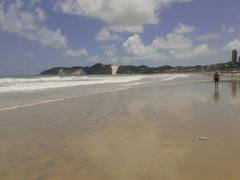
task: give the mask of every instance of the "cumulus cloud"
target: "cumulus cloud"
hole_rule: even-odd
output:
[[[69,49],[66,50],[64,54],[65,56],[74,57],[88,57],[89,55],[86,49],[82,48],[84,49],[75,50]]]
[[[38,43],[46,47],[51,47],[64,50],[66,56],[80,57],[81,55],[85,56],[87,53],[85,49],[75,50],[71,50],[68,46],[68,41],[66,37],[62,33],[61,29],[51,30],[44,24],[47,19],[46,13],[39,7],[31,7],[32,10],[26,10],[26,9],[22,0],[17,0],[12,3],[0,2],[0,31],[15,34],[19,36]],[[40,0],[32,0],[30,4],[32,6],[36,3],[40,3]]]
[[[235,32],[235,28],[231,26],[227,26],[223,25],[222,27],[222,31],[227,34],[231,34]]]
[[[159,14],[162,8],[171,4],[175,2],[188,2],[192,0],[129,0],[69,0],[58,0],[55,4],[55,9],[56,9],[66,14],[71,14],[83,16],[92,18],[100,20],[106,23],[107,27],[112,30],[116,32],[129,32],[138,33],[143,31],[144,25],[151,24],[157,24],[159,21]]]
[[[96,40],[99,41],[119,41],[123,40],[123,38],[117,34],[115,33],[111,33],[108,29],[104,28],[96,35]]]
[[[42,3],[43,0],[30,0],[30,5],[33,6],[37,5],[41,3]]]
[[[187,34],[192,32],[196,29],[192,26],[189,26],[185,24],[181,23],[178,23],[177,27],[174,29],[174,32],[178,34]]]
[[[202,41],[207,41],[220,39],[222,37],[217,33],[206,33],[208,34],[201,35],[197,37],[197,40]]]
[[[231,41],[226,44],[223,48],[225,50],[231,50],[236,49],[240,50],[240,40],[239,39],[235,39]]]
[[[3,2],[0,3],[0,31],[12,33],[17,34],[17,35],[39,43],[44,46],[52,47],[57,48],[65,48],[67,45],[67,41],[66,37],[63,36],[61,31],[62,30],[58,29],[54,31],[49,29],[45,26],[43,25],[43,21],[47,18],[44,12],[40,8],[36,8],[34,12],[29,12],[23,11],[23,4],[21,0],[17,0],[17,1],[11,4],[7,4]]]
[[[175,60],[181,59],[182,60],[186,60],[213,53],[210,49],[207,44],[201,44],[197,45],[193,43],[193,41],[188,34],[193,32],[194,28],[186,25],[180,24],[174,29],[172,33],[167,34],[166,37],[156,37],[149,45],[145,45],[142,41],[141,37],[137,34],[130,37],[122,44],[128,56],[132,59],[145,59],[161,61],[165,61],[174,59]]]
[[[136,34],[134,35],[129,37],[123,44],[123,46],[125,50],[128,55],[128,56],[141,59],[146,59],[151,58],[155,59],[154,57],[157,53],[159,57],[160,55],[161,54],[157,52],[155,48],[154,48],[150,45],[147,46],[143,44],[142,40],[138,34]]]
[[[43,21],[47,19],[47,17],[44,11],[40,8],[37,8],[35,9],[36,15],[37,16],[39,20]]]

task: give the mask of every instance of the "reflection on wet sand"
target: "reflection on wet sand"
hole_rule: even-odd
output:
[[[115,180],[231,180],[239,180],[240,148],[240,114],[238,104],[230,104],[228,100],[232,98],[228,82],[220,85],[219,89],[214,90],[213,98],[219,102],[221,90],[221,103],[213,105],[212,98],[212,83],[205,83],[171,86],[162,86],[155,84],[150,86],[134,88],[119,92],[104,93],[30,107],[8,111],[0,112],[0,179],[48,179]],[[208,141],[198,141],[195,137],[204,137],[208,137]]]
[[[232,97],[236,97],[237,95],[237,82],[239,81],[235,80],[232,80],[231,82],[231,86],[232,92],[231,90],[232,94]]]
[[[233,98],[237,97],[238,93],[238,90],[240,90],[240,81],[236,79],[232,79],[234,80],[230,80],[220,83],[222,84],[226,84],[226,83],[230,85],[229,88],[230,86],[230,92],[229,92]],[[220,91],[221,87],[215,87],[214,90],[213,95],[213,99],[215,103],[218,103],[220,99]]]
[[[213,97],[214,102],[217,103],[219,101],[220,97],[220,96],[219,92],[218,87],[215,87]]]

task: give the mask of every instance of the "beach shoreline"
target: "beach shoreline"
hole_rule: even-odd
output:
[[[123,87],[113,90],[114,89],[105,90],[101,90],[97,92],[93,92],[82,94],[75,95],[63,97],[53,98],[31,103],[16,105],[15,106],[3,107],[0,108],[0,112],[3,111],[13,110],[15,109],[29,107],[38,105],[43,104],[55,102],[59,101],[63,101],[67,99],[73,99],[78,98],[83,96],[87,96],[91,95],[98,94],[106,93],[114,91],[119,91],[126,90],[130,88],[135,88],[134,86],[129,87],[125,86],[127,87]],[[181,81],[181,77],[179,82],[174,81],[175,84],[171,84],[173,85],[193,83],[201,83],[212,82],[212,75],[215,72],[210,73],[178,73],[181,74],[189,76],[183,79],[185,80]],[[230,81],[235,79],[236,80],[240,77],[238,76],[231,76],[231,74],[225,74],[223,75],[225,76],[221,75],[221,82]],[[152,86],[153,81],[148,83],[146,82],[137,86],[136,87],[136,88],[145,86]],[[167,82],[160,82],[163,84],[160,86],[164,86],[169,84],[168,82],[173,83],[171,81],[172,79],[169,80],[167,80]],[[77,76],[72,76],[73,78]],[[148,75],[146,76],[150,76],[152,75]],[[157,74],[152,74],[155,75]]]
[[[240,125],[238,118],[240,114],[238,110],[240,102],[238,92],[240,88],[240,81],[227,79],[220,84],[218,94],[214,89],[214,85],[209,76],[195,76],[180,80],[178,79],[162,83],[154,83],[135,86],[124,90],[99,93],[26,107],[4,111],[0,111],[0,163],[0,179],[60,179],[111,180],[170,179],[188,180],[195,179],[215,180],[238,179],[238,170],[237,165],[240,161],[238,153],[240,149],[239,139]],[[197,138],[207,137],[203,142]]]

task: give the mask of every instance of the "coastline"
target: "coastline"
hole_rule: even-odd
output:
[[[22,105],[12,106],[4,108],[0,108],[0,112],[3,111],[7,111],[22,108],[40,105],[43,104],[50,103],[67,100],[68,99],[72,99],[79,98],[83,96],[87,96],[92,95],[106,93],[114,91],[119,91],[126,90],[130,88],[138,88],[140,85],[140,87],[151,86],[152,82],[147,83],[148,82],[143,83],[134,87],[136,85],[133,82],[134,86],[124,87],[119,88],[114,90],[102,90],[97,92],[93,92],[71,96],[62,97],[50,99],[32,103],[30,103]],[[176,84],[172,84],[175,85],[181,84],[196,83],[201,83],[212,82],[211,78],[212,74],[213,73],[178,73],[180,74],[187,75],[189,76],[182,81],[178,82],[172,81]],[[236,75],[232,76],[231,74],[227,74],[225,73],[223,77],[221,74],[221,82],[223,82],[230,81],[235,79],[236,80],[240,77],[240,73]],[[172,83],[171,81],[175,79],[170,79],[163,82],[161,82],[161,86],[167,86]],[[147,75],[145,76],[151,76],[151,74]],[[155,75],[157,74],[152,74]]]
[[[238,91],[240,86],[240,82],[224,81],[219,85],[219,96],[214,90],[214,86],[208,76],[194,77],[184,80],[177,79],[163,84],[157,83],[135,86],[125,90],[100,93],[27,107],[0,112],[0,140],[1,144],[0,151],[0,179],[61,179],[110,180],[167,179],[190,180],[194,179],[215,180],[238,179],[238,170],[240,143],[240,125],[238,118],[240,114],[238,108],[240,103]],[[203,136],[209,139],[203,142],[196,139]],[[205,172],[199,174],[199,169]]]
[[[53,101],[57,101],[70,98],[75,98],[81,96],[98,93],[120,90],[140,85],[152,83],[156,81],[162,81],[163,85],[165,81],[170,81],[176,78],[186,77],[190,75],[178,74],[163,74],[159,75],[136,75],[100,76],[74,76],[60,77],[56,76],[46,77],[42,77],[30,76],[26,78],[21,77],[7,78],[0,79],[0,97],[2,101],[0,103],[0,109],[3,110],[10,109],[14,109],[20,107],[30,106]]]
[[[33,106],[35,106],[43,104],[52,103],[66,100],[71,99],[79,98],[83,96],[88,96],[92,95],[105,93],[112,92],[114,91],[102,91],[104,92],[99,92],[91,93],[75,96],[66,97],[62,98],[53,99],[39,102],[31,104],[22,105],[10,107],[0,109],[0,112],[4,111],[8,111],[16,109],[25,108]],[[129,88],[125,88],[121,89],[117,89],[116,91],[120,91],[128,89]]]

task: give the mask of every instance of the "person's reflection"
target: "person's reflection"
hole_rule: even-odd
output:
[[[214,103],[218,103],[218,102],[220,98],[220,96],[218,88],[216,87],[214,91],[213,98],[213,100],[216,102]]]
[[[237,95],[237,80],[232,80],[231,84],[232,86],[232,97],[236,97]]]

